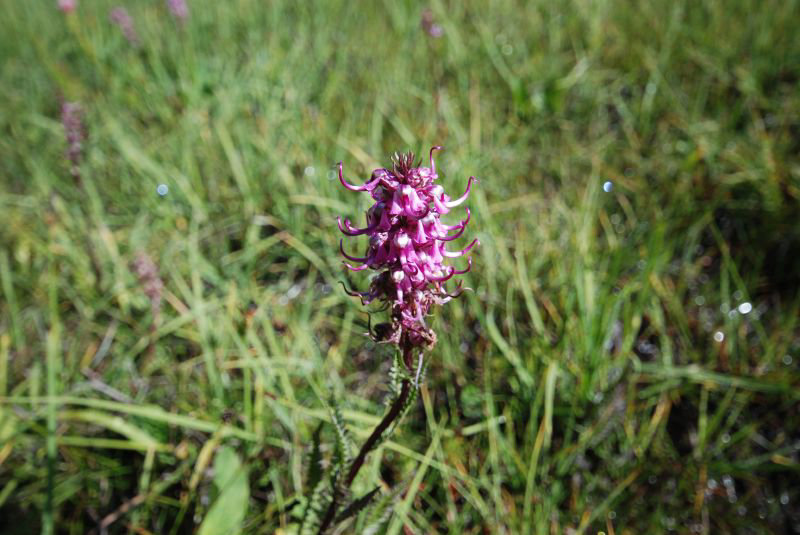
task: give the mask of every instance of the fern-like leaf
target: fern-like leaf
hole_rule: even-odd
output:
[[[323,422],[320,422],[312,434],[312,448],[307,460],[308,464],[308,472],[306,484],[306,488],[311,489],[315,488],[323,476],[321,445],[321,434],[323,426]]]
[[[357,514],[367,507],[380,490],[380,487],[377,487],[363,496],[352,502],[335,518],[335,523],[340,523],[349,518]]]
[[[340,407],[336,399],[332,398],[330,404],[330,409],[332,421],[336,434],[336,439],[333,463],[335,468],[341,468],[347,465],[352,458],[352,442],[350,434],[345,425],[341,412]]]
[[[332,497],[328,482],[324,479],[320,479],[308,500],[303,517],[299,532],[300,535],[315,535],[321,523],[323,517]]]
[[[366,535],[375,535],[388,520],[393,512],[394,506],[403,490],[407,487],[406,483],[396,486],[392,491],[387,493],[380,497],[368,511],[364,519],[363,528],[359,533]]]
[[[399,350],[395,354],[392,365],[389,372],[389,380],[390,378],[389,386],[391,391],[395,398],[399,396],[403,379],[405,374],[405,367],[402,361]]]

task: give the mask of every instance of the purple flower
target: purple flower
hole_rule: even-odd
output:
[[[442,27],[434,20],[433,12],[429,9],[425,9],[422,14],[421,21],[421,25],[424,31],[430,36],[434,38],[438,38],[442,36],[444,32]]]
[[[436,341],[435,333],[424,322],[432,304],[442,304],[461,293],[461,281],[452,294],[443,285],[452,277],[468,272],[472,266],[470,257],[464,270],[443,264],[446,258],[456,258],[466,255],[478,242],[477,238],[462,250],[451,251],[446,248],[446,243],[459,238],[463,233],[470,219],[470,212],[467,207],[465,220],[451,226],[440,221],[440,217],[461,204],[468,198],[474,177],[470,177],[465,193],[457,199],[451,199],[435,181],[438,177],[433,159],[433,152],[442,148],[437,146],[430,150],[430,167],[413,166],[414,153],[393,156],[393,169],[376,168],[368,182],[360,186],[351,185],[344,180],[342,163],[339,164],[339,179],[348,190],[368,192],[376,203],[366,213],[366,227],[355,228],[349,220],[338,219],[339,229],[348,236],[367,235],[369,240],[365,255],[359,258],[346,253],[340,240],[340,251],[350,261],[360,263],[358,267],[345,263],[353,271],[371,269],[381,272],[374,278],[367,292],[347,292],[351,295],[359,296],[364,304],[380,300],[391,306],[391,325],[383,325],[374,338],[408,347],[431,347]]]
[[[158,272],[158,267],[149,255],[143,252],[139,252],[136,256],[132,264],[133,271],[138,278],[143,290],[149,301],[151,306],[151,311],[154,325],[158,321],[160,314],[162,297],[164,286]]]
[[[58,6],[61,11],[65,13],[71,12],[75,10],[77,6],[77,0],[58,0]]]
[[[167,4],[169,9],[173,16],[182,21],[186,20],[189,15],[189,11],[188,6],[185,0],[167,0]]]
[[[135,30],[133,20],[126,9],[123,7],[117,6],[110,13],[110,20],[119,27],[130,44],[135,45],[139,44],[138,36]]]
[[[76,102],[63,102],[61,109],[61,119],[64,130],[67,143],[66,157],[70,164],[70,172],[75,179],[80,179],[80,163],[82,156],[83,142],[86,136],[85,129],[82,118],[83,112],[81,105]]]

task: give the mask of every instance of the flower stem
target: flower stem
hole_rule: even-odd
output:
[[[373,449],[383,433],[400,414],[410,393],[411,387],[411,382],[406,378],[402,383],[400,394],[384,418],[378,425],[362,447],[358,455],[352,464],[345,481],[345,486],[349,487],[359,471],[368,453]]]
[[[383,434],[398,417],[402,412],[411,391],[412,385],[408,379],[403,379],[400,394],[392,405],[389,410],[381,421],[376,427],[361,448],[358,454],[352,463],[343,484],[344,488],[349,488],[355,478],[360,470],[369,452],[374,449]],[[333,520],[336,512],[338,494],[337,489],[334,489],[334,494],[331,502],[320,526],[318,533],[320,535],[324,534]],[[409,361],[410,351],[404,351],[404,361]]]

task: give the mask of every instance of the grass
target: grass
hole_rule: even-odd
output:
[[[367,204],[330,177],[340,159],[350,180],[363,179],[397,150],[446,146],[437,162],[446,189],[460,193],[470,174],[481,179],[471,198],[471,233],[483,242],[467,281],[475,291],[437,311],[438,342],[420,400],[391,440],[370,456],[354,487],[359,492],[405,484],[384,530],[388,533],[771,533],[800,531],[800,373],[800,238],[799,7],[797,1],[552,2],[430,3],[445,36],[431,39],[419,26],[424,5],[410,2],[193,2],[186,26],[175,24],[161,1],[127,1],[143,46],[134,49],[108,20],[110,1],[82,1],[76,13],[64,17],[52,1],[0,3],[0,178],[0,527],[4,533],[193,533],[231,482],[246,509],[242,533],[292,533],[306,495],[312,437],[334,395],[355,438],[361,442],[381,417],[392,353],[366,340],[366,312],[337,285],[342,279],[363,288],[366,277],[342,272],[335,215],[360,219]],[[69,176],[59,99],[82,102],[88,133],[80,181]],[[130,264],[141,250],[154,258],[166,288],[157,319]],[[329,457],[335,432],[324,425],[322,454]]]

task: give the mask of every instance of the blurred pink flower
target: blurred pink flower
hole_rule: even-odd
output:
[[[139,44],[138,36],[134,27],[134,23],[132,18],[124,7],[118,6],[113,9],[110,13],[110,20],[119,27],[130,44],[135,45]]]
[[[77,0],[58,0],[58,6],[60,10],[66,13],[72,12],[76,9],[77,5]]]
[[[187,6],[186,0],[167,0],[167,4],[169,9],[173,16],[180,20],[184,20],[188,18],[189,14],[188,4]]]
[[[421,25],[424,31],[430,36],[434,38],[438,38],[443,35],[444,31],[441,25],[435,22],[434,18],[433,13],[430,9],[425,9],[422,14],[421,21]]]
[[[139,252],[134,259],[132,267],[134,272],[138,278],[144,292],[150,303],[153,322],[157,323],[160,314],[162,297],[164,288],[164,284],[159,275],[157,266],[150,256],[144,252]]]
[[[83,110],[80,104],[76,102],[63,102],[61,109],[61,119],[64,130],[67,143],[66,157],[70,164],[70,172],[75,179],[80,179],[80,164],[82,157],[83,145],[86,135],[83,119]]]

